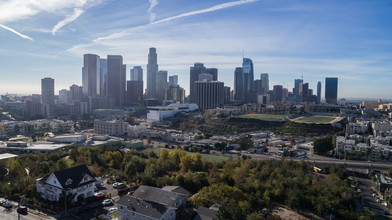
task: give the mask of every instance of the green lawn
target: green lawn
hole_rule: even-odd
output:
[[[274,120],[282,120],[284,119],[286,115],[281,115],[265,114],[244,114],[246,115],[241,115],[237,117],[244,118],[257,119]]]
[[[293,120],[296,122],[300,122],[315,123],[319,123],[323,124],[330,123],[338,117],[330,116],[309,116],[307,117],[303,117],[295,119]]]
[[[207,154],[201,154],[201,158],[204,160],[220,162],[220,161],[224,161],[230,158],[226,156],[217,155]],[[171,152],[175,149],[159,148],[149,148],[151,149],[147,149],[143,151],[147,153],[150,151],[153,151],[159,156],[161,152],[162,149],[165,149],[169,151],[170,152]],[[195,154],[196,153],[190,152],[186,152],[187,155]]]

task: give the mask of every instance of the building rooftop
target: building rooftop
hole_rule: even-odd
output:
[[[161,219],[161,218],[168,209],[166,206],[161,204],[149,201],[142,200],[130,195],[123,195],[125,196],[121,197],[117,204],[124,206],[126,206],[129,210],[157,219]]]
[[[167,191],[159,188],[147,186],[145,185],[141,185],[133,194],[135,197],[146,201],[153,202],[171,207],[175,207],[174,203],[176,199],[180,196],[184,196],[184,194],[171,191]]]

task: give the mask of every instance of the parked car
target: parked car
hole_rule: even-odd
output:
[[[377,194],[373,193],[372,196],[375,197],[376,195]]]
[[[0,200],[0,205],[1,205],[6,202],[6,200],[2,198]]]
[[[21,207],[17,208],[17,213],[25,215],[27,214],[27,207],[25,206],[19,206]]]
[[[117,210],[117,208],[113,208],[115,207],[111,208],[107,211],[110,213],[115,213]]]
[[[380,198],[377,197],[376,200],[376,202],[381,202]]]
[[[387,203],[386,202],[382,202],[382,205],[386,207],[387,207]]]
[[[98,193],[94,193],[94,196],[98,197],[103,196],[104,196],[104,193],[100,192],[96,192]]]
[[[10,202],[6,202],[2,204],[3,207],[8,208],[12,208],[12,204]]]
[[[112,199],[105,199],[102,203],[102,205],[106,206],[112,204],[113,200],[112,202]]]
[[[389,215],[388,211],[384,210],[383,211],[382,213],[385,215]]]
[[[122,183],[118,183],[117,188],[125,188],[126,186],[126,184]]]

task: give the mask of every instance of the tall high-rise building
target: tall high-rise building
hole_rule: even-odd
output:
[[[70,104],[72,102],[72,98],[71,93],[69,90],[63,89],[59,91],[59,103],[66,104]]]
[[[54,105],[54,79],[50,78],[44,78],[42,79],[41,80],[41,90],[42,104]]]
[[[301,102],[307,102],[308,100],[309,88],[308,83],[300,83],[299,86],[299,94],[301,97]]]
[[[112,99],[115,106],[122,106],[123,104],[125,92],[125,65],[123,65],[123,57],[120,55],[108,55],[107,57],[107,61],[108,83],[108,97]]]
[[[156,95],[156,75],[158,70],[157,57],[156,48],[151,48],[150,47],[148,56],[147,73],[147,92],[146,96],[149,98],[157,98]]]
[[[174,86],[173,85],[169,85],[169,86],[166,90],[165,88],[164,96],[164,100],[168,101],[172,101],[175,103],[177,102],[184,103],[185,99],[185,90],[178,85]]]
[[[283,101],[283,86],[281,85],[274,85],[273,87],[274,97],[274,101],[279,102]]]
[[[142,105],[143,103],[143,81],[134,81],[130,80],[132,81],[127,81],[127,92],[126,99],[127,99],[126,103],[129,105]]]
[[[243,71],[242,67],[236,67],[234,74],[234,100],[241,100],[243,103],[244,101],[244,86],[243,75]]]
[[[317,103],[320,104],[321,102],[321,82],[319,81],[317,85]]]
[[[325,83],[325,99],[326,103],[331,104],[337,104],[338,83],[338,78],[336,77],[327,77]]]
[[[143,68],[142,70],[141,66],[134,66],[133,69],[130,70],[130,80],[133,81],[143,81]]]
[[[254,74],[253,63],[251,59],[247,58],[243,58],[242,69],[243,69],[243,73],[244,89],[245,102],[253,102],[255,101],[254,86]]]
[[[230,102],[230,94],[231,90],[230,87],[226,86],[224,86],[224,104],[229,104]]]
[[[164,98],[164,88],[165,90],[168,86],[167,78],[168,76],[168,72],[166,71],[161,70],[157,72],[156,77],[156,98],[157,98],[159,103],[161,104],[161,103]]]
[[[74,100],[81,100],[83,97],[83,88],[84,87],[80,86],[73,84],[74,85],[70,86],[71,99]]]
[[[200,74],[204,74],[203,73],[212,75],[212,79],[213,81],[217,81],[218,79],[218,69],[216,68],[207,68]]]
[[[190,88],[189,101],[191,103],[195,103],[195,95],[196,97],[194,90],[195,90],[194,86],[194,82],[198,81],[199,79],[199,75],[203,72],[204,72],[206,68],[205,68],[203,63],[194,63],[194,66],[192,67],[190,67],[190,85],[189,90]]]
[[[258,79],[254,81],[255,92],[256,98],[259,95],[265,94],[264,93],[263,87],[262,83],[263,83],[261,79]]]
[[[91,97],[98,97],[101,91],[100,85],[101,86],[100,78],[101,80],[100,58],[98,55],[92,54],[84,54],[84,65],[82,69],[82,73],[83,89],[83,95]]]
[[[172,75],[174,76],[169,76],[169,86],[177,86],[178,84],[178,75]]]
[[[293,94],[298,95],[300,94],[299,89],[300,91],[299,87],[300,89],[300,84],[304,82],[303,81],[302,79],[295,79],[294,82]]]
[[[101,90],[100,94],[102,97],[106,97],[107,95],[107,78],[108,80],[107,71],[107,59],[100,59],[100,90]]]
[[[196,103],[199,107],[201,109],[205,110],[209,109],[213,109],[217,107],[222,107],[224,103],[224,84],[223,82],[215,81],[198,81],[194,82],[195,87],[196,99]]]
[[[261,86],[262,94],[268,94],[269,90],[269,77],[268,73],[262,73],[260,74]]]

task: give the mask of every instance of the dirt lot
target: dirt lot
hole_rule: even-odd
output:
[[[277,207],[272,210],[272,215],[278,216],[282,219],[289,220],[309,220],[311,219],[320,220],[324,219],[309,213],[309,216],[306,216],[298,213],[294,211],[288,209],[284,207]]]

